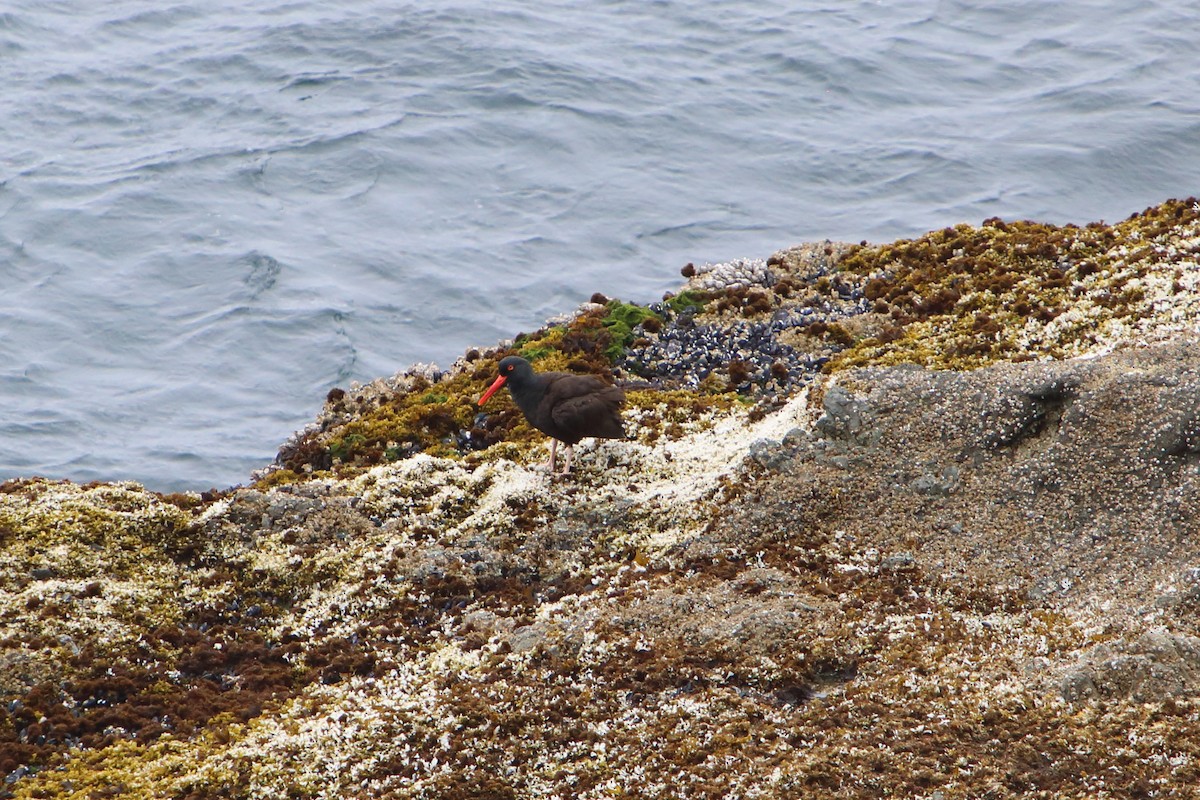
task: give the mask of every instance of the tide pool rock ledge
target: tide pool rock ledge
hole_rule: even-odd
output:
[[[321,413],[251,485],[208,494],[158,495],[132,483],[82,485],[33,477],[0,485],[0,798],[569,798],[1184,797],[1200,782],[1200,348],[1200,206],[1172,200],[1112,225],[1062,226],[992,220],[881,246],[811,243],[757,260],[687,267],[681,290],[648,307],[597,297],[576,312],[490,350],[471,351],[445,372],[429,366],[330,394]],[[506,404],[482,418],[471,405],[503,356],[515,352],[546,368],[604,373],[627,386],[629,440],[580,447],[575,479],[558,481],[535,469],[546,443]]]

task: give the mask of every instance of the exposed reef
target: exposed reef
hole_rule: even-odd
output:
[[[81,485],[36,478],[0,484],[0,798],[769,798],[1079,798],[1188,797],[1200,779],[1200,203],[1172,200],[1114,225],[1062,226],[990,220],[884,246],[811,243],[756,260],[685,267],[681,290],[647,306],[597,296],[574,313],[491,349],[468,352],[446,371],[426,366],[330,394],[321,413],[251,485],[205,495],[158,495],[131,483]],[[485,414],[474,404],[502,357],[517,353],[545,368],[597,373],[626,387],[628,441],[585,443],[567,481],[538,470],[546,442],[500,394]]]

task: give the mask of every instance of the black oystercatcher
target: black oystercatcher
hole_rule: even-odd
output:
[[[626,397],[620,388],[605,383],[597,377],[560,372],[535,373],[527,360],[510,355],[499,362],[499,375],[478,401],[480,407],[506,383],[514,400],[530,424],[552,438],[549,469],[552,474],[555,470],[557,441],[562,441],[566,446],[566,463],[562,474],[570,473],[572,446],[585,437],[617,439],[626,437],[619,410]]]

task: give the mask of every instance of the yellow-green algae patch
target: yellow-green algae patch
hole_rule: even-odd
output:
[[[83,487],[66,482],[22,481],[0,485],[0,622],[0,639],[41,641],[48,650],[68,653],[89,637],[106,638],[131,623],[142,627],[179,618],[176,590],[181,575],[170,554],[185,543],[189,514],[134,484],[103,484]]]
[[[15,572],[43,568],[65,578],[94,574],[103,554],[105,567],[117,576],[136,573],[147,554],[162,554],[165,547],[178,545],[178,534],[191,520],[186,512],[133,484],[101,484],[85,487],[65,482],[35,481],[16,481],[0,485],[0,529],[6,530],[3,568]]]
[[[481,354],[475,351],[444,373],[413,373],[399,377],[390,384],[371,385],[348,393],[340,389],[330,392],[319,428],[307,431],[281,451],[278,467],[262,476],[254,486],[263,490],[316,479],[352,477],[375,465],[401,461],[419,453],[441,458],[470,460],[473,464],[502,456],[485,449],[500,444],[522,446],[546,441],[545,436],[530,426],[505,392],[498,393],[482,411],[476,402],[497,374],[497,361],[510,354],[528,358],[538,371],[570,371],[612,378],[614,361],[631,339],[635,327],[660,319],[651,309],[611,299],[603,304],[590,304],[566,322],[518,336],[511,346]],[[692,391],[628,392],[629,408],[652,410],[642,426],[647,428],[658,418],[665,420],[662,428],[646,435],[680,435],[676,420],[692,418],[699,411],[727,409],[736,397],[722,381]]]
[[[872,311],[863,319],[853,322],[847,348],[831,360],[829,370],[858,366],[915,363],[937,368],[970,369],[1005,360],[1057,359],[1110,350],[1117,343],[1164,336],[1195,326],[1200,318],[1200,204],[1191,198],[1155,206],[1116,225],[1059,226],[1023,221],[986,220],[980,227],[961,225],[932,232],[915,240],[855,248],[838,262],[838,270],[859,282]]]
[[[354,668],[354,649],[306,642],[302,655],[294,629],[285,637],[270,637],[272,618],[294,618],[293,604],[317,590],[323,579],[319,557],[293,565],[291,596],[278,595],[262,565],[270,561],[258,548],[279,546],[270,536],[221,538],[209,535],[204,515],[194,518],[176,504],[133,484],[79,486],[63,482],[33,480],[5,483],[0,494],[0,690],[4,699],[0,719],[0,772],[53,769],[76,751],[87,753],[119,745],[135,754],[166,736],[191,736],[223,713],[245,721],[325,672]]]

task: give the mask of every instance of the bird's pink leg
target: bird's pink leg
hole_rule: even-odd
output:
[[[572,461],[573,449],[573,445],[568,445],[565,449],[565,465],[562,471],[563,476],[564,475],[570,474]]]
[[[553,474],[555,470],[556,460],[557,439],[551,438],[551,452],[548,467],[549,472]]]

